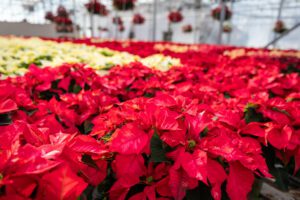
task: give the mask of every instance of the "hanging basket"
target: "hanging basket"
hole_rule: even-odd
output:
[[[140,14],[138,13],[133,16],[133,21],[132,19],[133,23],[133,24],[140,25],[140,24],[144,24],[145,20],[145,18]]]
[[[123,25],[123,21],[121,17],[113,17],[112,22],[114,23],[112,24],[119,25]]]
[[[276,21],[273,31],[276,33],[282,34],[283,33],[287,30],[287,29],[284,22],[280,20]]]
[[[46,12],[45,17],[45,19],[51,21],[51,23],[54,19],[54,16],[52,12],[51,11],[47,11],[49,12]]]
[[[192,25],[188,24],[186,26],[185,24],[182,28],[182,31],[185,33],[189,33],[193,31],[193,29]]]
[[[59,6],[57,10],[57,15],[55,16],[54,17],[52,13],[52,20],[56,25],[56,31],[60,33],[72,33],[74,31],[73,24],[72,20],[69,17],[69,15],[67,11],[64,6]],[[46,16],[51,17],[50,13],[49,14],[47,11]]]
[[[183,16],[180,11],[171,11],[168,16],[169,21],[172,23],[178,23],[182,21],[183,20]]]
[[[128,10],[132,10],[135,6],[135,0],[113,0],[113,5],[116,10],[124,11]]]
[[[105,5],[102,4],[96,0],[91,0],[86,4],[85,5],[85,6],[89,13],[90,13],[102,16],[107,16],[108,14],[108,10],[107,10]]]
[[[68,17],[68,13],[65,7],[60,5],[57,10],[57,15],[61,17]]]
[[[118,30],[120,32],[124,32],[125,30],[125,28],[123,24],[121,25],[119,25]]]
[[[223,27],[223,32],[226,33],[231,33],[232,31],[232,26],[229,24],[224,24]]]
[[[213,18],[213,19],[217,20],[221,20],[221,12],[222,8],[219,6],[217,7],[213,9],[212,8],[211,15]],[[226,5],[225,8],[225,13],[224,20],[228,20],[232,17],[232,13]]]

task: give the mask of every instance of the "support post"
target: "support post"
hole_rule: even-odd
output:
[[[155,41],[156,41],[156,36],[157,20],[157,6],[158,2],[157,1],[159,0],[154,0],[153,7],[153,27],[152,40]]]
[[[223,0],[220,0],[219,6],[221,7],[221,11],[220,22],[219,30],[218,39],[217,43],[220,44],[222,44],[223,27],[223,26],[225,18],[226,11],[225,8],[225,2],[224,4]]]

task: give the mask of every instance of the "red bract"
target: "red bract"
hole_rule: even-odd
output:
[[[65,165],[58,168],[54,171],[49,173],[46,173],[41,179],[41,181],[39,191],[37,195],[37,198],[42,199],[76,199],[83,191],[86,188],[87,184],[74,173],[69,167]]]
[[[234,163],[230,163],[230,167],[229,168],[230,170],[228,178],[227,189],[228,194],[231,200],[244,200],[248,199],[247,194],[251,191],[252,185],[254,181],[254,177],[251,171],[247,169],[237,162],[232,162]]]
[[[138,154],[142,153],[148,142],[149,138],[149,136],[141,130],[139,129],[137,124],[128,124],[126,125],[125,125],[121,128],[116,130],[111,139],[111,145],[110,147],[111,151],[120,152],[118,153],[127,154]]]

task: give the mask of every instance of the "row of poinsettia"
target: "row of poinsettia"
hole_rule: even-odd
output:
[[[198,197],[207,195],[217,199],[229,197],[234,200],[246,199],[252,189],[255,178],[271,177],[278,178],[279,171],[286,170],[291,175],[299,176],[300,160],[300,100],[299,74],[300,60],[296,58],[278,58],[266,56],[252,57],[243,56],[236,59],[221,55],[225,48],[203,46],[207,51],[200,48],[190,53],[167,51],[163,53],[176,57],[180,57],[185,66],[164,72],[154,70],[143,66],[139,63],[133,63],[127,66],[112,68],[108,75],[100,77],[94,71],[79,64],[66,65],[56,68],[39,68],[31,66],[30,71],[23,76],[0,80],[0,157],[0,198],[9,199],[75,199],[79,196],[83,199],[97,198],[104,199],[178,199]],[[156,51],[154,45],[148,44],[147,51]],[[280,170],[276,166],[281,165]]]
[[[123,65],[131,63],[129,62],[139,61],[149,67],[161,70],[167,70],[173,66],[177,66],[181,65],[180,60],[161,55],[153,55],[142,59],[139,56],[130,54],[125,52],[114,51],[106,48],[97,48],[92,45],[84,45],[87,43],[80,44],[76,44],[69,42],[63,42],[59,43],[51,41],[47,41],[37,38],[30,38],[0,37],[0,74],[11,75],[16,75],[24,74],[28,69],[29,65],[33,63],[40,67],[60,65],[64,63],[84,63],[96,70],[101,71],[99,70],[105,71],[117,65]]]

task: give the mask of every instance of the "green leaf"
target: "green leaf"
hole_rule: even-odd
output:
[[[78,85],[74,85],[73,89],[73,93],[77,94],[83,89]]]
[[[263,181],[262,183],[261,179],[256,178],[253,184],[252,189],[248,196],[249,199],[254,200],[260,200],[260,193]]]
[[[155,132],[152,137],[150,142],[151,154],[151,161],[154,162],[166,162],[167,160],[166,155],[165,157],[166,152],[164,148],[163,147],[163,142],[160,138],[156,131]]]
[[[228,99],[231,98],[230,94],[228,92],[224,92],[224,94],[223,92],[224,98]]]
[[[202,182],[199,182],[199,184],[196,189],[191,190],[187,190],[186,195],[186,200],[197,200],[201,199],[206,200],[213,200],[213,197],[211,195],[210,188]]]
[[[256,109],[257,105],[249,103],[248,103],[245,109],[245,120],[247,124],[251,122],[263,122],[264,120],[264,118],[262,114],[256,111]]]
[[[26,63],[22,62],[23,63],[20,63],[18,67],[21,68],[23,68],[28,69],[29,65],[30,64]]]
[[[72,79],[69,86],[68,91],[68,92],[77,94],[82,90],[81,86],[77,85],[75,80],[73,79]]]
[[[108,70],[112,68],[112,67],[116,65],[112,63],[106,63],[104,68],[102,69],[104,70]]]
[[[90,122],[92,121],[87,120],[85,121],[80,125],[78,126],[77,127],[82,134],[86,135],[90,133],[91,132],[94,125]]]
[[[275,170],[271,170],[272,175],[275,177],[275,183],[279,189],[284,191],[288,191],[289,181],[288,176],[289,176],[287,172],[282,168],[276,168]]]
[[[144,97],[149,98],[155,97],[154,96],[154,94],[150,93],[146,93],[145,92]]]
[[[4,126],[8,125],[12,123],[12,121],[9,114],[0,114],[0,126]]]
[[[97,165],[93,159],[92,159],[90,155],[85,154],[83,155],[82,156],[82,157],[81,161],[91,167],[96,168],[94,169],[99,169]]]
[[[101,54],[107,57],[111,57],[115,54],[113,52],[107,51],[102,51]]]
[[[208,131],[208,127],[207,128],[206,126],[200,134],[201,139],[202,138],[206,136],[209,130]]]
[[[300,68],[297,68],[297,65],[293,63],[289,64],[286,68],[286,69],[280,71],[285,74],[295,73],[299,73],[300,75]]]

